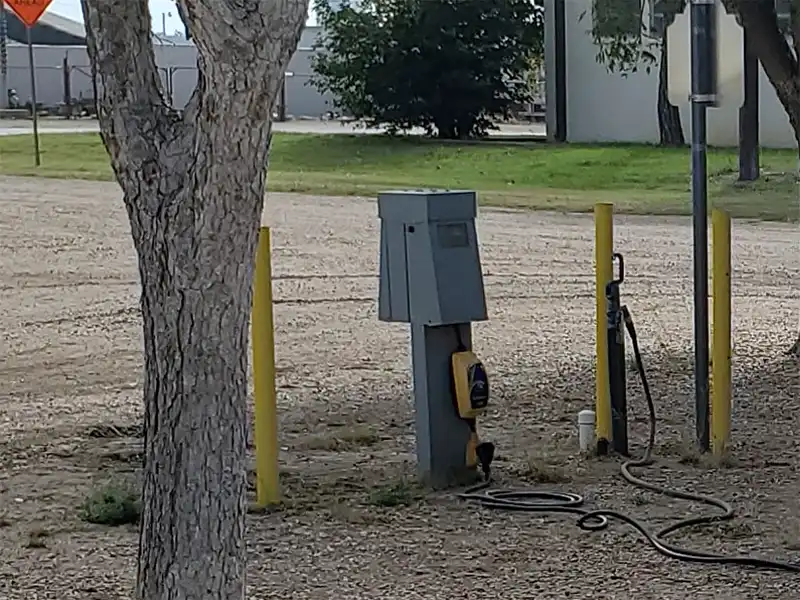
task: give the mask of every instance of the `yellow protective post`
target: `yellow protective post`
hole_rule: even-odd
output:
[[[607,336],[607,311],[606,286],[613,278],[613,205],[609,203],[597,203],[595,207],[594,215],[595,221],[595,265],[596,287],[596,402],[595,407],[596,433],[598,452],[603,453],[607,452],[612,438],[612,413],[611,409]]]
[[[712,296],[713,308],[712,331],[712,377],[711,420],[711,442],[713,455],[721,458],[726,451],[730,440],[732,395],[731,388],[731,266],[731,217],[724,211],[715,208],[712,212]]]
[[[262,227],[259,232],[253,288],[252,333],[252,342],[255,412],[256,486],[258,507],[263,507],[280,502],[278,452],[278,439],[273,309],[272,288],[270,228]]]

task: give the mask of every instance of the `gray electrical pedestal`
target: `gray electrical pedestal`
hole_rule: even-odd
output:
[[[419,190],[380,193],[378,208],[381,225],[379,313],[380,321],[410,323],[418,469],[422,478],[435,485],[444,485],[462,480],[467,470],[467,449],[471,432],[468,423],[458,415],[451,376],[451,355],[462,350],[471,350],[471,322],[487,320],[487,312],[475,224],[477,200],[475,192]]]

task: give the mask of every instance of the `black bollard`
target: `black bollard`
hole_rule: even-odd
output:
[[[610,394],[612,417],[612,447],[615,452],[623,456],[629,457],[627,411],[625,346],[625,327],[621,308],[620,291],[620,286],[624,279],[624,261],[621,254],[614,254],[614,258],[619,264],[619,277],[608,283],[606,287],[607,307],[607,325],[608,329],[607,338]]]

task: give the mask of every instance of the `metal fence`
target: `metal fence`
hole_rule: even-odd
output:
[[[76,101],[83,102],[94,98],[95,91],[85,47],[35,47],[37,102],[46,107],[56,107]],[[286,74],[283,93],[279,96],[285,103],[285,110],[276,107],[279,114],[289,117],[308,117],[317,118],[330,115],[333,108],[332,97],[322,94],[310,84],[312,49],[300,47],[292,58]],[[185,107],[197,84],[196,49],[192,46],[157,47],[156,55],[158,70],[166,99],[174,107],[180,109]],[[29,102],[31,97],[30,78],[26,46],[10,46],[9,51],[8,82],[23,103]],[[533,102],[528,106],[520,107],[520,117],[542,116],[544,109],[544,77],[542,72],[536,82]]]
[[[47,107],[55,107],[73,100],[83,100],[93,98],[95,93],[88,58],[83,47],[72,47],[65,49],[54,47],[36,47],[34,59],[38,103]],[[309,83],[311,75],[310,62],[311,49],[300,48],[292,59],[287,74],[285,90],[281,97],[286,98],[286,115],[301,117],[319,117],[328,113],[332,106],[329,97],[321,93]],[[179,109],[185,107],[197,84],[196,49],[192,46],[159,48],[156,53],[157,65],[165,96],[172,106]],[[21,102],[28,103],[32,96],[27,50],[24,46],[10,46],[9,51],[8,86],[16,91]]]

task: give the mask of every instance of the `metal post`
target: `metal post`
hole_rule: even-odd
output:
[[[555,0],[554,5],[555,55],[555,83],[555,131],[551,137],[558,142],[565,142],[568,136],[567,127],[567,69],[566,56],[567,52],[566,33],[566,0]]]
[[[707,106],[716,104],[716,38],[715,34],[716,12],[715,0],[691,0],[691,49],[692,183],[694,258],[694,338],[696,435],[699,446],[704,451],[709,450],[709,319],[708,296],[708,239],[707,180]]]
[[[270,228],[260,227],[253,284],[253,300],[251,321],[255,416],[256,492],[258,506],[262,508],[280,502],[278,423],[277,413],[274,326],[272,285]]]
[[[730,440],[731,420],[731,279],[731,223],[730,216],[722,210],[714,209],[712,213],[713,335],[713,386],[711,418],[711,438],[712,450],[717,457],[723,457],[727,451]]]
[[[26,27],[31,86],[31,97],[33,128],[34,146],[35,160],[35,166],[39,167],[41,164],[38,127],[38,112],[37,107],[36,84],[34,54],[30,27]]]
[[[469,472],[466,461],[471,435],[469,425],[459,416],[453,396],[451,378],[451,356],[462,346],[471,349],[471,327],[469,323],[446,326],[428,326],[423,324],[411,323],[412,369],[417,439],[416,446],[419,473],[422,478],[433,486],[446,486],[462,482]]]
[[[287,82],[286,75],[284,75],[279,92],[278,107],[278,122],[284,122],[287,120],[286,93]]]
[[[608,305],[607,324],[608,363],[609,377],[610,399],[612,411],[612,445],[615,452],[623,456],[629,456],[628,439],[626,377],[624,321],[622,317],[619,282],[613,281],[607,285],[606,292]]]
[[[613,205],[608,203],[597,203],[595,207],[595,250],[596,342],[596,376],[595,404],[597,451],[598,455],[608,454],[613,439],[612,412],[610,396],[608,343],[606,286],[613,279]]]
[[[7,46],[7,20],[6,9],[4,0],[0,0],[0,109],[8,108],[9,101],[8,86],[8,69]]]

